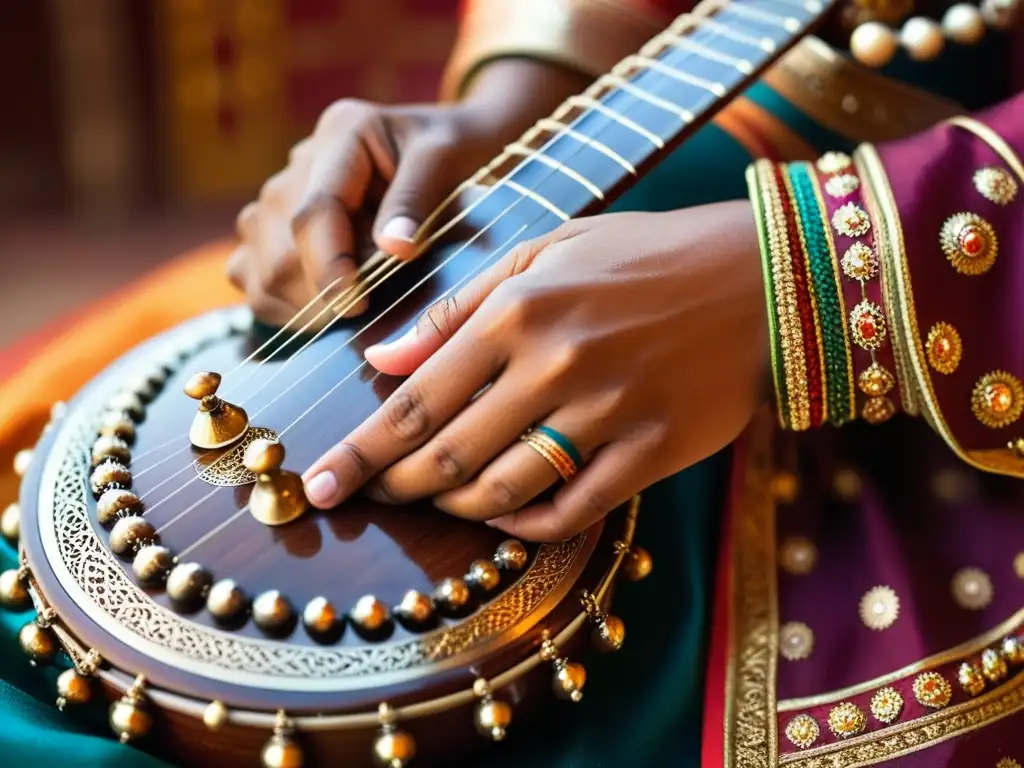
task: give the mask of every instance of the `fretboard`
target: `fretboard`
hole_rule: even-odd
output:
[[[541,121],[488,168],[497,182],[562,220],[600,210],[625,189],[645,170],[705,123],[747,87],[759,74],[816,25],[835,0],[709,0],[676,21],[633,56],[628,57],[581,95],[572,97],[549,118]]]

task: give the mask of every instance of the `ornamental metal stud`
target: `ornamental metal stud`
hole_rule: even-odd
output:
[[[229,712],[227,707],[219,700],[214,700],[204,708],[203,719],[204,725],[212,731],[218,731],[226,725],[229,719]]]
[[[303,609],[302,620],[307,633],[318,642],[327,643],[336,641],[340,636],[344,627],[344,617],[340,615],[331,602],[324,597],[320,596],[310,600]]]
[[[171,600],[179,606],[190,607],[200,605],[207,595],[213,581],[210,573],[200,565],[194,562],[176,564],[168,575],[165,589]]]
[[[379,704],[378,717],[381,727],[373,746],[373,757],[375,764],[381,768],[405,768],[414,757],[416,752],[416,746],[415,741],[411,735],[396,726],[397,718],[393,709],[386,703]]]
[[[101,525],[107,526],[116,522],[119,518],[138,515],[142,513],[143,505],[138,496],[130,490],[118,488],[112,488],[103,492],[97,504],[97,518]]]
[[[499,569],[511,571],[518,571],[523,569],[527,564],[529,556],[525,546],[519,541],[515,539],[510,539],[501,543],[498,547],[494,556],[494,560],[495,564]]]
[[[0,606],[11,611],[24,611],[32,605],[31,597],[25,584],[26,572],[22,569],[12,569],[0,573]]]
[[[625,640],[625,624],[619,617],[609,615],[601,610],[596,597],[585,589],[581,595],[581,602],[592,624],[591,641],[594,648],[601,652],[608,652],[620,650]]]
[[[301,477],[295,473],[281,469],[285,456],[285,449],[281,443],[264,439],[254,440],[246,450],[243,460],[244,466],[258,477],[249,498],[249,510],[253,517],[263,524],[273,526],[286,524],[300,517],[308,508]]]
[[[248,598],[239,585],[233,579],[222,579],[212,586],[206,598],[206,606],[208,611],[219,623],[228,624],[235,622],[243,618],[248,607]]]
[[[184,388],[185,394],[199,402],[199,409],[193,421],[189,434],[189,439],[194,446],[204,449],[215,449],[225,447],[232,444],[242,437],[248,429],[249,421],[245,410],[216,396],[222,381],[220,374],[213,372],[202,372],[194,375],[189,379]]]
[[[48,664],[53,660],[58,650],[58,642],[52,630],[42,616],[25,624],[19,632],[18,637],[19,645],[28,657],[31,665]]]
[[[144,691],[146,680],[143,675],[139,675],[124,695],[110,706],[108,720],[112,730],[122,744],[145,737],[150,732],[153,722],[145,702]]]
[[[474,724],[478,732],[483,736],[496,742],[504,739],[512,719],[513,711],[511,705],[504,701],[494,698],[493,693],[487,681],[480,677],[474,683],[473,689],[474,693],[480,700],[475,709],[474,716]]]
[[[252,605],[252,613],[254,622],[265,632],[274,634],[288,631],[294,622],[295,618],[294,610],[286,597],[277,590],[269,590],[257,596]]]
[[[462,578],[450,577],[442,580],[435,588],[433,594],[433,599],[435,603],[447,612],[456,613],[466,607],[472,596],[469,587]]]
[[[273,734],[261,751],[261,765],[265,768],[301,768],[304,762],[304,756],[302,750],[292,737],[294,730],[284,711],[280,710],[277,715]]]
[[[435,605],[431,597],[416,590],[408,590],[404,595],[400,603],[393,610],[394,615],[407,625],[415,628],[424,627],[433,621],[435,613]]]
[[[540,653],[541,658],[552,663],[554,671],[552,682],[553,689],[557,697],[577,703],[583,699],[583,691],[586,681],[586,671],[582,664],[571,662],[566,657],[560,657],[557,647],[545,630]]]
[[[17,542],[20,536],[20,506],[16,503],[10,503],[4,510],[0,517],[0,533],[12,544]]]
[[[88,703],[92,695],[92,686],[89,677],[83,674],[77,669],[73,667],[63,672],[58,678],[56,686],[58,694],[56,705],[59,710],[63,711],[68,704],[76,706]]]

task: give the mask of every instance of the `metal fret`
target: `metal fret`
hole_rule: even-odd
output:
[[[764,37],[759,39],[736,31],[729,27],[710,18],[689,14],[679,18],[668,29],[675,34],[682,34],[687,29],[695,27],[704,27],[722,36],[743,44],[755,47],[767,53],[773,53],[778,45],[770,38]]]
[[[677,116],[683,123],[690,123],[694,118],[693,113],[674,103],[654,95],[640,88],[626,78],[614,73],[608,73],[599,78],[598,83],[611,83],[617,88]]]
[[[539,204],[564,221],[568,221],[571,217],[548,200],[534,191],[527,188],[510,179],[505,179],[502,184]]]
[[[574,106],[592,109],[603,114],[642,136],[652,143],[656,148],[661,149],[665,146],[664,140],[652,132],[592,97],[579,95],[571,97],[566,101]]]
[[[540,120],[535,124],[536,128],[572,138],[598,151],[621,166],[629,173],[634,176],[638,173],[635,167],[631,163],[605,144],[574,129],[552,118],[545,118]]]
[[[701,45],[689,37],[666,32],[654,39],[660,42],[667,41],[669,45],[679,49],[692,52],[705,59],[734,67],[743,74],[751,74],[754,70],[754,66],[749,60],[736,58],[719,52]]]
[[[507,146],[505,149],[508,153],[539,161],[564,174],[584,187],[597,199],[604,199],[605,195],[601,189],[573,169],[568,167],[542,152],[536,151],[521,143],[517,142]]]
[[[708,91],[717,96],[724,96],[728,90],[720,83],[714,83],[672,68],[655,58],[635,55],[626,58],[611,71],[616,74],[620,74],[634,66],[639,66],[659,72],[679,81]]]
[[[791,33],[797,33],[802,25],[798,19],[791,17],[782,17],[769,12],[743,5],[735,1],[723,6],[723,10],[727,10],[741,16],[781,28]]]

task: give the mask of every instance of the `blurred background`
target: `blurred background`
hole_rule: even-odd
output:
[[[0,348],[139,275],[184,250],[232,233],[235,213],[285,161],[289,147],[310,131],[323,107],[341,97],[354,97],[387,102],[433,100],[456,27],[458,0],[35,0],[3,3],[0,9],[0,264]]]

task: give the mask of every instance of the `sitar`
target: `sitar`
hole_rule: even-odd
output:
[[[357,497],[328,513],[307,510],[296,474],[381,405],[400,382],[368,367],[362,350],[408,329],[427,307],[455,291],[522,241],[547,233],[570,218],[600,211],[715,114],[820,20],[831,0],[716,0],[699,5],[537,125],[457,189],[423,226],[420,257],[407,263],[379,253],[362,265],[356,285],[328,292],[281,329],[263,329],[244,307],[215,312],[178,326],[126,353],[54,414],[33,452],[19,453],[21,567],[0,577],[3,602],[13,608],[35,607],[36,617],[20,630],[19,642],[34,664],[61,663],[56,700],[63,710],[103,701],[114,736],[182,765],[251,766],[448,764],[501,738],[545,706],[574,706],[584,695],[586,641],[599,652],[620,649],[626,629],[610,610],[617,582],[643,579],[653,565],[634,537],[639,499],[568,541],[538,546],[509,539],[488,527],[445,516],[424,503],[392,508]],[[369,297],[369,311],[344,320],[345,309]]]

